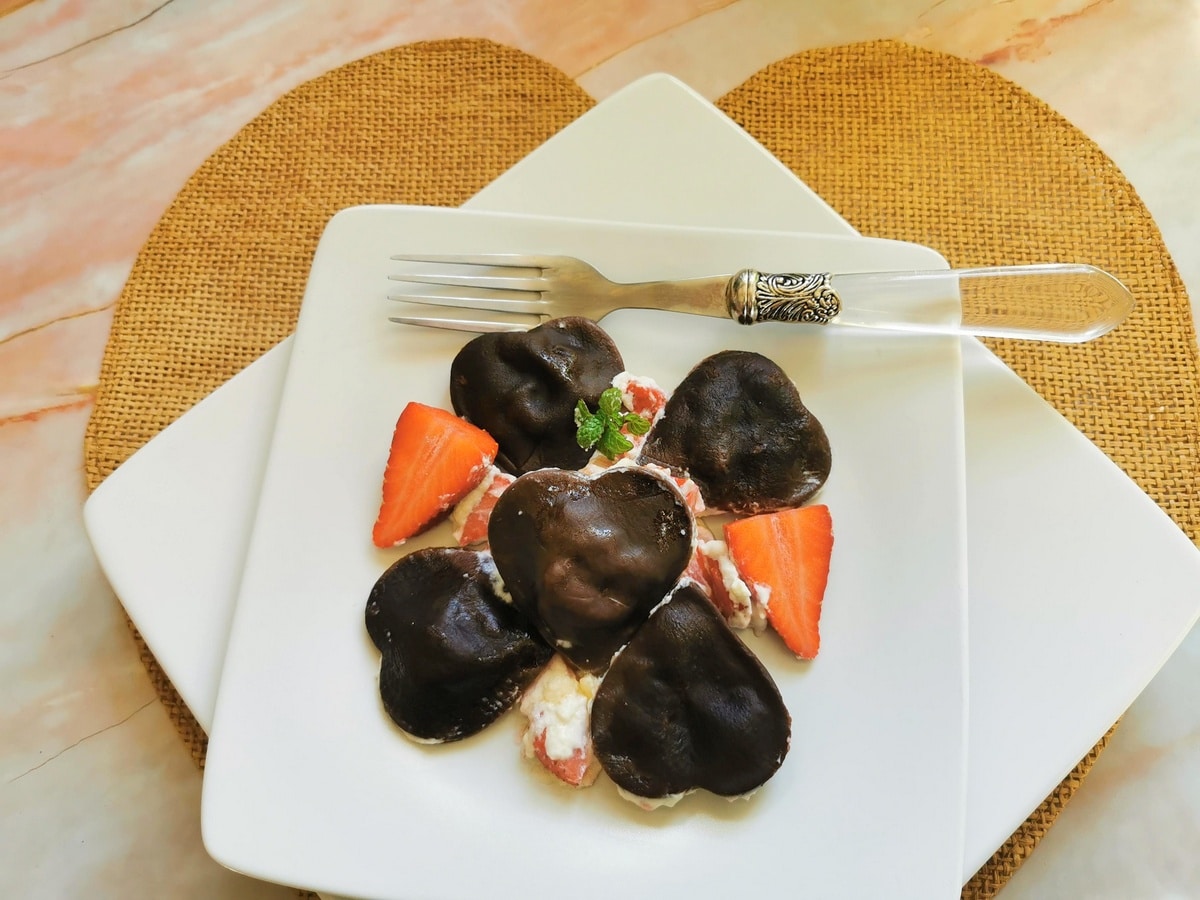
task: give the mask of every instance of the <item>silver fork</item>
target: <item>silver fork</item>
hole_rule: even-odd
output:
[[[422,286],[420,290],[390,295],[389,299],[418,305],[417,311],[389,316],[392,322],[478,332],[525,330],[552,317],[583,316],[597,321],[616,309],[655,309],[734,319],[745,325],[768,321],[841,325],[918,333],[961,334],[1078,343],[1100,337],[1122,322],[1133,307],[1133,296],[1121,282],[1099,268],[1076,264],[1050,264],[909,272],[774,274],[745,269],[735,274],[685,280],[626,283],[610,281],[589,264],[573,257],[531,254],[397,255],[391,260],[432,266],[433,270],[388,275],[393,281]],[[457,316],[434,312],[430,306],[501,314]]]

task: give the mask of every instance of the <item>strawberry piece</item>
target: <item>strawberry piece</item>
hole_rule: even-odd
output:
[[[692,512],[694,516],[702,516],[707,510],[699,486],[691,478],[671,476],[681,493],[687,506]],[[646,464],[645,468],[659,468]]]
[[[708,569],[706,567],[698,545],[694,550],[684,571],[679,579],[689,579],[696,583],[704,593],[716,602],[712,595]]]
[[[692,579],[710,599],[727,622],[733,612],[732,601],[723,583],[717,562],[704,555],[698,545],[683,575]]]
[[[703,522],[697,521],[695,525],[695,545],[692,556],[681,578],[691,578],[712,601],[727,622],[733,612],[733,604],[721,574],[718,561],[705,554],[704,549],[714,538],[712,533]]]
[[[622,372],[613,379],[613,385],[621,391],[623,405],[627,410],[642,416],[653,423],[661,414],[667,402],[666,392],[651,378]]]
[[[396,424],[382,484],[382,502],[372,535],[375,545],[382,548],[398,545],[429,527],[479,484],[494,460],[498,449],[496,441],[486,432],[445,410],[411,401],[403,410]]]
[[[489,471],[491,475],[490,481],[485,473],[486,488],[478,486],[482,494],[475,490],[475,501],[468,511],[461,511],[461,506],[453,514],[456,522],[461,521],[461,525],[456,531],[456,539],[461,547],[487,542],[487,531],[491,513],[497,500],[506,488],[513,483],[516,477],[493,466]],[[471,503],[472,498],[468,497],[463,500],[463,505]]]
[[[572,756],[564,759],[555,759],[550,756],[546,748],[547,733],[543,731],[533,738],[533,748],[536,759],[553,775],[561,781],[574,787],[588,787],[599,773],[594,756],[589,754],[585,748],[576,748]]]
[[[754,614],[751,589],[745,584],[732,562],[725,542],[713,539],[711,533],[698,521],[695,551],[683,576],[690,578],[712,602],[730,627],[736,629],[754,628],[755,632],[759,633],[766,628],[765,613],[757,619]]]
[[[827,505],[815,505],[788,509],[737,520],[725,526],[725,537],[731,557],[742,577],[755,593],[757,601],[765,607],[769,624],[780,636],[789,649],[802,659],[813,659],[820,649],[819,619],[828,577],[833,541],[832,521]]]

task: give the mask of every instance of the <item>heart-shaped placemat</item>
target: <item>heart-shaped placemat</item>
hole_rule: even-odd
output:
[[[1092,141],[1028,92],[969,62],[885,40],[800,53],[763,69],[717,103],[865,234],[930,244],[956,266],[1078,260],[1105,267],[1133,289],[1138,305],[1128,322],[1106,338],[1081,347],[1002,341],[989,342],[999,355],[1105,451],[1196,540],[1200,532],[1200,395],[1195,338],[1187,295],[1151,217],[1126,179]],[[457,206],[595,103],[581,88],[545,62],[487,41],[463,39],[410,45],[359,60],[302,85],[278,100],[210,157],[186,184],[143,246],[118,302],[84,449],[89,489],[173,420],[292,331],[318,237],[330,217],[341,208],[368,202]],[[1049,828],[1107,742],[1107,735],[962,890],[965,898],[993,897]],[[181,734],[202,767],[207,740],[135,630],[143,661]]]

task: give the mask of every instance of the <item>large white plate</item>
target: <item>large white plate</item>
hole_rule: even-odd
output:
[[[1191,627],[1200,608],[1200,555],[1168,517],[1112,463],[977,341],[963,340],[967,461],[970,681],[966,830],[962,880],[967,880],[1137,696]],[[210,726],[222,659],[254,503],[291,343],[289,338],[208,397],[139,451],[92,494],[84,513],[99,560],[126,609],[199,722]],[[853,229],[777,160],[700,96],[667,75],[641,79],[600,104],[472,198],[467,207],[615,220],[855,234]]]
[[[883,240],[624,225],[418,207],[359,207],[333,217],[317,250],[297,329],[235,612],[208,751],[202,810],[204,842],[216,860],[258,877],[367,897],[525,897],[531,886],[521,847],[543,883],[570,884],[573,897],[608,897],[635,884],[645,896],[691,897],[698,882],[711,892],[791,897],[796,883],[779,875],[782,859],[814,895],[950,897],[959,889],[965,751],[965,537],[960,348],[953,337],[916,338],[780,326],[749,329],[727,320],[625,311],[605,320],[630,369],[672,386],[700,359],[723,348],[757,349],[782,365],[826,428],[835,454],[834,471],[820,496],[835,516],[836,552],[823,614],[823,649],[816,663],[799,664],[771,638],[752,643],[779,683],[796,725],[793,748],[782,771],[748,804],[699,795],[652,816],[631,807],[606,780],[585,793],[560,789],[519,757],[515,714],[461,745],[432,748],[403,739],[381,710],[376,685],[379,655],[364,634],[363,611],[370,587],[399,552],[374,550],[367,535],[378,508],[379,483],[396,417],[410,399],[448,407],[449,362],[470,336],[388,324],[390,253],[547,252],[583,257],[617,281],[696,277],[752,266],[771,271],[920,269],[945,266],[928,248]],[[404,548],[453,543],[446,525]],[[892,827],[918,811],[921,829]]]

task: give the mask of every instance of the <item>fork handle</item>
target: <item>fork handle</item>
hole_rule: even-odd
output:
[[[912,272],[884,272],[853,274],[775,274],[746,269],[731,277],[725,295],[728,314],[744,325],[767,321],[825,324],[916,332],[1018,338],[1078,343],[1101,336],[1123,321],[1133,306],[1133,297],[1121,282],[1099,268],[1073,264],[1046,264]]]

